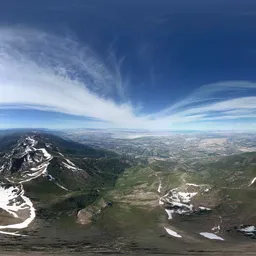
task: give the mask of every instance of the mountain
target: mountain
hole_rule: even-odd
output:
[[[217,239],[235,243],[242,243],[246,237],[251,238],[256,238],[256,214],[255,216],[256,204],[255,196],[256,188],[256,166],[255,162],[256,152],[235,155],[222,157],[218,159],[190,164],[167,160],[157,160],[150,164],[144,167],[140,167],[136,166],[128,169],[120,175],[113,190],[109,191],[109,198],[123,206],[128,204],[131,209],[135,207],[140,208],[144,216],[146,211],[149,214],[156,214],[152,220],[151,226],[155,224],[156,218],[164,213],[166,218],[157,221],[157,226],[173,237],[180,238],[187,243],[203,241],[208,238],[213,239]],[[134,218],[131,211],[130,218]],[[206,234],[206,238],[202,237]]]
[[[47,218],[55,216],[66,215],[71,214],[75,216],[79,210],[89,205],[99,198],[103,192],[113,185],[119,173],[123,171],[130,164],[129,160],[123,158],[114,153],[103,150],[96,150],[90,147],[58,137],[54,135],[36,132],[28,133],[17,133],[1,137],[0,182],[0,197],[3,198],[0,205],[2,219],[0,229],[0,233],[5,234],[11,234],[17,236],[27,234],[31,223],[37,218]]]
[[[182,250],[187,253],[191,252],[200,253],[221,251],[237,252],[241,253],[251,247],[256,236],[256,203],[255,199],[256,185],[256,152],[241,153],[236,150],[227,150],[227,139],[218,140],[216,150],[224,154],[214,154],[214,148],[210,149],[211,154],[207,156],[200,146],[207,139],[195,139],[199,149],[189,141],[188,147],[195,148],[197,152],[184,149],[185,154],[177,154],[174,149],[163,157],[152,157],[151,153],[146,157],[144,147],[157,152],[158,148],[162,152],[161,139],[153,138],[132,139],[121,141],[111,139],[111,148],[118,148],[120,142],[128,153],[123,154],[97,147],[96,148],[67,139],[65,134],[58,136],[42,131],[16,131],[3,135],[0,139],[0,233],[1,239],[0,246],[12,250],[14,245],[16,250],[53,251],[58,253],[79,251],[113,253],[117,252],[178,253]],[[186,141],[181,136],[172,138],[178,151],[182,152],[182,145],[179,140]],[[104,136],[104,145],[109,144]],[[136,154],[131,149],[136,147]],[[217,140],[211,139],[215,145]],[[223,140],[225,149],[221,147]],[[232,148],[238,147],[232,143]],[[165,144],[167,139],[163,137]],[[209,150],[205,146],[203,150]]]

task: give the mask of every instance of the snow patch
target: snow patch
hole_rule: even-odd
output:
[[[190,186],[199,187],[203,185],[200,185],[192,183],[186,183],[186,185]]]
[[[74,171],[76,171],[80,169],[64,162],[61,163],[65,166],[63,167],[65,167]]]
[[[25,179],[19,182],[21,185],[21,183],[25,183],[32,180],[37,178],[41,176],[46,176],[47,174],[47,168],[49,164],[49,162],[47,162],[42,164],[37,167],[36,167],[29,169],[32,171],[37,171],[33,173],[26,173],[23,178],[25,178]],[[27,176],[31,177],[30,178],[26,178],[26,175]]]
[[[218,226],[214,226],[211,230],[217,232],[221,231],[220,230],[220,225],[216,225]]]
[[[29,136],[26,138],[26,141],[30,142],[31,146],[35,146],[37,142],[35,139]]]
[[[164,205],[164,203],[161,199],[160,197],[159,201],[159,205]]]
[[[211,209],[206,207],[201,207],[200,205],[199,209],[205,211],[211,211]]]
[[[206,232],[201,232],[200,235],[212,240],[219,240],[224,241],[224,239],[219,236],[215,235],[217,234]]]
[[[174,189],[173,189],[168,193],[159,199],[159,204],[165,206],[164,208],[168,215],[168,219],[172,219],[172,214],[174,213],[181,214],[185,214],[193,211],[193,205],[189,203],[192,197],[193,197],[198,194],[196,193],[198,192],[190,192],[192,193],[186,192],[181,192],[176,188]]]
[[[0,173],[3,171],[5,166],[3,164],[0,168]]]
[[[47,177],[49,181],[54,181],[56,179],[54,177],[49,174],[47,174]]]
[[[168,234],[174,237],[180,238],[183,237],[176,232],[168,228],[164,227],[164,228]]]
[[[251,182],[249,185],[249,187],[254,184],[255,180],[256,182],[256,176]]]
[[[25,236],[27,235],[23,235],[19,234],[16,230],[16,232],[12,232],[0,231],[1,234],[5,234],[15,236]]]
[[[222,223],[222,218],[223,217],[219,216],[220,220],[220,224],[217,225],[212,228],[213,229],[210,229],[216,233],[220,233],[219,232],[221,228],[221,226],[220,226]]]
[[[158,191],[157,189],[158,193],[161,193],[162,186],[161,181],[161,179],[158,187]]]
[[[37,178],[41,176],[45,176],[47,173],[47,168],[51,159],[54,158],[47,151],[45,148],[40,148],[38,149],[34,147],[37,143],[37,142],[33,137],[29,136],[25,138],[21,138],[18,142],[16,146],[11,152],[11,154],[5,154],[4,158],[6,158],[6,162],[1,168],[1,170],[6,168],[7,170],[11,170],[12,166],[12,158],[19,158],[24,160],[21,166],[17,172],[18,175],[14,179],[10,178],[11,182],[19,182],[20,184]]]
[[[249,232],[256,232],[256,230],[255,226],[247,226],[249,227],[239,229],[239,231],[251,233]]]
[[[50,143],[45,143],[45,145],[47,148],[51,148],[52,144]]]
[[[75,167],[75,164],[68,159],[65,158],[66,161],[71,165]]]
[[[61,188],[66,191],[70,191],[68,189],[61,185],[57,182],[54,183]]]
[[[52,158],[52,157],[47,151],[45,148],[40,148],[36,150],[41,151],[42,151],[43,155],[43,156],[45,159],[46,160],[51,160]]]
[[[186,192],[178,192],[177,194],[181,201],[186,203],[191,201],[191,198],[198,194],[197,192],[190,193]]]
[[[33,206],[33,204],[29,198],[25,196],[24,195],[25,192],[22,185],[15,185],[11,186],[2,184],[0,186],[0,208],[1,208],[10,214],[15,218],[20,218],[21,220],[24,215],[24,211],[29,212],[29,216],[23,222],[15,224],[5,225],[1,225],[0,228],[1,230],[8,229],[23,229],[27,227],[33,221],[36,216],[35,209]]]
[[[200,189],[206,185],[200,185],[192,183],[185,183],[187,184],[177,188],[171,189],[168,193],[163,196],[159,198],[159,204],[163,207],[166,212],[168,216],[168,219],[172,219],[172,215],[176,213],[176,214],[180,214],[180,215],[193,213],[195,211],[209,211],[212,209],[205,207],[201,206],[196,209],[195,209],[193,204],[190,203],[191,199],[197,195],[203,189]],[[190,188],[192,187],[190,186],[195,187],[195,188]],[[192,191],[190,192],[187,191]]]
[[[52,175],[48,174],[47,175],[48,180],[54,182],[56,185],[64,190],[69,191],[69,190],[57,182],[56,180]]]
[[[172,219],[172,215],[174,212],[174,210],[166,209],[165,210],[168,216],[168,219]]]

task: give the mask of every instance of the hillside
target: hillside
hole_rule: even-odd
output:
[[[50,134],[38,132],[18,132],[1,136],[0,183],[0,231],[2,248],[11,248],[15,243],[17,250],[55,250],[60,252],[61,248],[65,251],[86,250],[93,252],[107,251],[114,252],[121,251],[146,252],[178,252],[182,247],[187,251],[212,251],[226,249],[238,251],[244,246],[253,246],[252,239],[256,237],[256,203],[255,199],[256,185],[256,152],[251,152],[220,156],[196,158],[190,157],[152,159],[152,157],[122,155],[103,149],[97,149]]]
[[[30,233],[30,223],[42,220],[46,221],[48,218],[55,219],[61,216],[76,215],[79,210],[94,202],[104,194],[104,191],[112,187],[119,174],[127,167],[131,164],[128,160],[124,159],[116,154],[103,150],[96,150],[90,147],[74,142],[65,140],[59,137],[53,135],[34,132],[22,134],[17,133],[3,137],[1,147],[0,171],[1,187],[1,197],[6,198],[0,206],[4,210],[3,215],[8,217],[7,225],[2,224],[0,227],[2,233],[7,232],[16,236]],[[29,212],[25,214],[16,207],[23,204],[23,200],[29,207]],[[21,221],[22,225],[12,226],[18,219]]]

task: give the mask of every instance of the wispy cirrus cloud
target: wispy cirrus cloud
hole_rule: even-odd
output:
[[[256,120],[256,83],[244,81],[235,81],[221,82],[201,87],[183,99],[156,113],[148,114],[139,113],[126,96],[120,69],[123,60],[117,60],[113,54],[107,62],[103,62],[88,46],[81,46],[75,41],[68,37],[61,37],[43,32],[19,27],[12,28],[2,27],[0,31],[0,109],[32,109],[62,113],[94,119],[104,127],[137,128],[166,129],[176,129],[193,127],[197,124],[203,127],[217,125],[217,121],[232,120],[240,124],[242,119],[249,119]],[[89,123],[93,125],[94,120]]]

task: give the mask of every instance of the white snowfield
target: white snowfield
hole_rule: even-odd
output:
[[[216,235],[217,234],[206,232],[201,232],[200,235],[212,240],[219,240],[223,241],[225,240],[221,237]]]
[[[22,185],[21,184],[12,186],[4,184],[0,184],[0,208],[1,208],[7,212],[15,218],[22,220],[22,222],[14,224],[2,225],[0,226],[0,230],[13,229],[22,229],[27,228],[32,221],[33,221],[36,216],[35,209],[32,202],[31,201],[28,197],[24,196],[24,190]],[[12,233],[4,231],[0,232],[4,234],[14,235],[18,236],[19,234],[16,232]],[[24,216],[26,216],[25,220]]]
[[[168,234],[174,237],[178,238],[182,238],[183,237],[176,232],[168,228],[164,227],[164,228]]]

